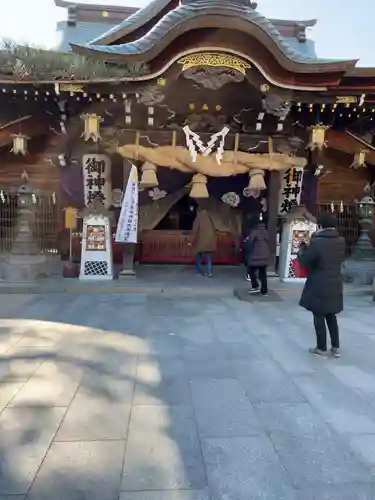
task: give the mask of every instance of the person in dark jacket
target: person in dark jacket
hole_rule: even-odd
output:
[[[268,291],[267,274],[267,267],[269,263],[271,255],[269,245],[269,239],[267,230],[265,225],[258,215],[252,219],[251,227],[249,234],[245,240],[245,246],[247,254],[247,259],[248,273],[247,275],[250,279],[252,286],[250,293],[260,293],[263,295],[267,295]],[[261,283],[260,290],[257,274]]]
[[[320,215],[317,221],[319,229],[312,237],[309,245],[305,244],[299,250],[298,259],[307,268],[309,272],[299,304],[304,308],[313,313],[317,341],[316,346],[309,351],[314,354],[326,356],[327,350],[327,325],[330,334],[331,342],[331,352],[334,357],[340,357],[340,346],[338,325],[336,315],[343,311],[343,288],[342,265],[345,259],[345,240],[339,234],[337,230],[337,220],[334,214],[327,212]]]

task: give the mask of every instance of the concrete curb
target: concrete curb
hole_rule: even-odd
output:
[[[35,295],[50,294],[134,294],[138,295],[143,294],[155,295],[159,294],[192,297],[216,296],[227,297],[233,297],[233,289],[240,285],[235,284],[230,287],[211,287],[193,286],[188,287],[169,285],[149,285],[137,284],[125,286],[118,281],[115,284],[111,283],[72,283],[67,280],[65,281],[40,283],[12,283],[0,282],[0,294],[5,294],[24,295],[31,294]],[[354,287],[350,286],[345,288],[345,296],[351,296],[366,297],[372,295],[371,287],[363,286]],[[272,290],[281,295],[297,295],[301,293],[302,288],[282,288],[275,286],[274,288],[270,283]]]
[[[118,286],[108,285],[106,286],[93,284],[89,285],[76,286],[60,284],[27,284],[0,284],[0,294],[32,294],[36,295],[47,294],[138,294],[146,294],[153,295],[161,294],[175,296],[200,297],[207,296],[233,296],[233,287],[213,288],[212,289],[199,287],[195,288],[189,287],[190,288],[167,286],[163,287],[157,286]],[[281,289],[275,289],[273,290],[280,294],[299,294],[301,290]]]

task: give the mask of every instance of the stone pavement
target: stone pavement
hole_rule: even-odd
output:
[[[286,295],[277,303],[245,303],[229,297],[178,297],[137,293],[133,295],[102,294],[0,295],[0,500],[319,500],[375,500],[375,348],[374,305],[369,297],[358,295],[348,296],[346,311],[341,317],[343,356],[341,360],[315,358],[305,351],[314,341],[310,315],[297,307],[297,295]]]

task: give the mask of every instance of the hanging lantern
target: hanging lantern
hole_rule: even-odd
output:
[[[159,184],[156,173],[157,167],[153,164],[149,162],[145,162],[142,166],[142,174],[141,178],[140,185],[143,188],[151,188],[159,186]]]
[[[359,152],[355,153],[353,161],[349,168],[352,168],[357,169],[362,167],[366,167],[366,156],[369,151],[366,149],[361,149]]]
[[[317,125],[310,127],[311,131],[310,140],[306,148],[312,151],[318,149],[320,152],[325,146],[326,148],[325,134],[328,128],[330,127],[323,125]]]
[[[193,198],[198,199],[209,198],[209,194],[207,188],[207,178],[205,175],[201,174],[198,173],[193,176],[192,183],[192,188],[190,193],[190,197]]]
[[[81,135],[85,141],[91,140],[96,143],[101,140],[100,133],[100,123],[103,122],[103,118],[95,113],[89,114],[91,113],[86,113],[80,116],[83,121],[84,119],[84,131]]]
[[[28,152],[27,149],[27,142],[30,138],[22,134],[14,134],[13,136],[12,134],[13,140],[13,146],[11,150],[15,155],[22,154],[20,155],[26,156]]]

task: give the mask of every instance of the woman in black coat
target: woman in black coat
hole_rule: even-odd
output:
[[[252,217],[248,230],[248,234],[245,240],[245,246],[247,257],[247,263],[248,271],[246,275],[246,280],[251,281],[252,287],[249,293],[259,293],[264,296],[266,296],[268,292],[267,273],[267,266],[269,265],[271,256],[267,229],[261,217],[257,215]],[[260,290],[259,287],[258,276],[260,281]]]
[[[326,324],[328,327],[331,340],[331,352],[335,357],[339,357],[339,333],[336,315],[343,310],[343,288],[342,265],[345,259],[345,241],[339,234],[337,230],[337,218],[329,212],[320,214],[317,221],[320,228],[312,237],[309,245],[301,246],[298,256],[300,262],[307,267],[309,272],[300,301],[300,305],[313,313],[317,342],[316,347],[309,350],[315,355],[327,355],[327,337]]]

